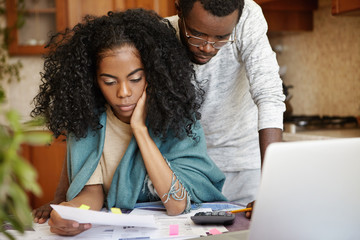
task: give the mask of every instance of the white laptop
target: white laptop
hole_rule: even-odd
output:
[[[261,183],[251,221],[250,230],[212,236],[208,239],[231,239],[270,240],[355,240],[360,239],[360,138],[347,138],[345,139],[275,143],[270,145],[267,150],[264,163]]]

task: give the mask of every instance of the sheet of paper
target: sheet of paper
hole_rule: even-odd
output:
[[[211,208],[202,208],[195,210],[193,210],[189,213],[176,216],[168,216],[165,211],[157,210],[151,210],[138,208],[133,210],[130,214],[131,215],[147,216],[148,215],[154,216],[155,220],[158,225],[158,229],[147,229],[134,227],[130,227],[118,228],[114,230],[113,237],[120,240],[137,239],[135,238],[148,239],[185,239],[208,235],[209,231],[214,228],[215,228],[221,232],[227,232],[228,230],[222,225],[195,225],[189,217],[193,216],[196,212],[211,211]],[[169,234],[170,226],[172,225],[178,225],[178,236],[172,236]]]
[[[151,228],[157,228],[155,221],[154,216],[150,215],[144,216],[133,215],[123,214],[114,214],[110,212],[106,212],[89,210],[59,205],[51,205],[52,208],[57,211],[62,218],[76,221],[80,223],[89,223],[97,225],[103,225],[126,226],[142,227]]]
[[[188,239],[201,236],[205,236],[215,228],[218,232],[227,232],[227,229],[221,225],[195,225],[190,218],[192,216],[196,213],[202,211],[209,211],[220,208],[221,209],[229,208],[230,205],[213,203],[208,205],[206,204],[202,205],[210,208],[201,208],[194,210],[187,214],[183,214],[178,216],[167,216],[165,209],[155,208],[149,204],[143,209],[135,209],[129,214],[122,214],[122,215],[110,213],[111,214],[120,216],[124,215],[130,217],[122,220],[121,226],[114,226],[115,221],[111,221],[110,225],[103,225],[93,224],[92,228],[76,236],[68,237],[59,236],[50,232],[49,226],[47,223],[43,224],[33,224],[33,231],[26,231],[25,235],[14,232],[18,239],[27,240],[79,240],[83,239],[90,240],[94,239],[111,240],[115,240],[146,239],[159,239],[163,240],[168,239],[173,240],[184,239]],[[151,219],[158,228],[156,228],[130,226],[126,219],[135,219],[137,223],[138,223],[149,217],[151,217]],[[79,215],[77,210],[88,211],[85,213],[81,212],[82,218],[86,218],[84,222],[89,222],[89,219],[94,218],[93,215],[88,218],[87,213],[92,210],[83,210],[75,208],[65,207],[66,208],[71,208],[65,210],[71,210],[70,216]],[[170,225],[178,225],[178,235],[170,235]],[[101,215],[106,212],[96,212],[95,217],[99,216],[98,213],[100,213],[101,218],[106,218],[110,215]],[[149,226],[149,224],[146,220],[144,225]],[[149,206],[152,210],[148,210]],[[57,208],[58,204],[54,206]]]
[[[122,226],[104,225],[94,225],[89,229],[75,236],[61,236],[51,233],[49,229],[49,225],[46,223],[44,224],[34,224],[33,228],[34,227],[36,234],[34,234],[32,238],[20,238],[18,239],[27,240],[99,240],[97,239],[106,240],[117,240],[119,239],[113,237],[113,232],[114,232],[116,228],[123,228]],[[150,228],[144,228],[147,229],[152,229]]]

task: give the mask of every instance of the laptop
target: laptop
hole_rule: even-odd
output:
[[[360,239],[360,138],[345,138],[343,139],[273,143],[268,147],[265,157],[261,182],[251,220],[249,230],[228,233],[202,238],[203,239],[272,240],[347,240]]]

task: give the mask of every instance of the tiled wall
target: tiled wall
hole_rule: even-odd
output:
[[[293,96],[290,102],[293,108],[293,114],[299,115],[300,114],[312,115],[314,114],[335,116],[360,115],[360,13],[356,16],[331,16],[331,0],[319,0],[319,8],[314,13],[314,30],[310,32],[284,33],[269,36],[272,46],[282,47],[282,51],[278,52],[277,55],[280,66],[286,66],[287,70],[283,78],[285,85],[294,85],[290,92]]]

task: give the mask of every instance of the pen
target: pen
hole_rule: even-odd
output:
[[[232,213],[237,213],[241,212],[250,211],[253,209],[251,208],[243,208],[245,209],[240,209],[229,211]]]

